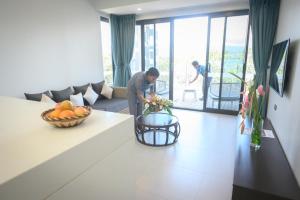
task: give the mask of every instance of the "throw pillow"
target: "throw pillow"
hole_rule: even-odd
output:
[[[70,96],[70,100],[73,104],[75,106],[84,106],[84,103],[82,94],[81,92],[75,95],[72,95]]]
[[[84,95],[86,91],[90,84],[85,84],[87,85],[77,86],[73,86],[74,92],[75,95],[79,93],[83,93],[81,94]]]
[[[48,96],[44,94],[42,94],[41,102],[48,103],[50,105],[54,105],[52,106],[56,105],[56,102],[54,101]]]
[[[86,92],[84,96],[84,97],[88,102],[90,105],[93,105],[96,101],[97,100],[99,95],[91,88],[93,87],[88,87]]]
[[[59,102],[61,102],[65,100],[70,100],[70,95],[74,94],[73,93],[72,89],[70,88],[72,87],[69,87],[63,90],[55,91],[51,90],[51,92],[53,96],[54,101]]]
[[[104,84],[105,84],[105,81],[100,81],[102,82],[95,83],[91,83],[91,85],[94,91],[99,95],[98,99],[104,99],[104,98],[101,94],[102,89]]]
[[[51,97],[51,95],[49,91],[46,91],[42,93],[37,93],[33,94],[25,93],[24,94],[27,100],[37,101],[41,101],[42,97],[42,94],[44,94],[48,96],[49,97]]]
[[[113,88],[110,87],[105,84],[104,84],[102,89],[101,94],[102,95],[109,99],[112,99]]]

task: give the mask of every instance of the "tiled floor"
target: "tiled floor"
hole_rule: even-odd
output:
[[[119,200],[119,199],[158,200],[230,200],[233,180],[235,140],[235,134],[237,130],[236,117],[230,116],[188,111],[176,110],[173,113],[178,116],[181,124],[182,130],[178,143],[172,146],[158,148],[145,146],[139,143],[133,138],[114,152],[108,157],[77,178],[48,199],[54,200],[79,199],[88,199]]]

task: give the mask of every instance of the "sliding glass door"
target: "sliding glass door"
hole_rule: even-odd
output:
[[[220,105],[220,110],[224,110],[239,111],[239,106],[240,98],[242,83],[238,80],[229,73],[233,73],[243,78],[243,73],[245,64],[246,50],[246,46],[248,27],[248,16],[236,16],[232,17],[227,17],[226,35],[224,49],[224,58],[222,76],[222,83]]]
[[[208,110],[236,112],[239,110],[242,85],[242,82],[230,74],[233,73],[244,78],[244,74],[246,59],[247,36],[248,30],[248,15],[241,15],[243,16],[215,17],[210,19],[210,43],[208,61],[211,70],[206,77],[208,88],[206,102],[206,107]]]
[[[141,67],[142,62],[141,51],[141,27],[140,25],[136,25],[135,28],[135,38],[134,47],[133,56],[130,64],[131,70],[131,74],[133,75],[138,72],[139,72],[143,69]]]
[[[210,70],[209,71],[206,79],[207,89],[206,108],[210,109],[217,109],[219,108],[220,94],[220,90],[221,76],[223,61],[223,44],[225,25],[225,17],[220,17],[216,18],[212,18],[210,19],[209,52],[208,61]]]
[[[202,110],[210,112],[229,113],[237,113],[239,109],[241,97],[240,93],[243,86],[240,81],[229,73],[234,73],[245,78],[246,67],[248,38],[249,37],[248,14],[248,10],[232,12],[215,13],[203,16],[179,17],[140,21],[138,23],[141,36],[141,56],[142,70],[146,71],[151,67],[156,67],[160,72],[160,76],[156,83],[155,88],[156,93],[162,97],[171,99],[174,103],[174,107],[196,110]],[[192,61],[197,61],[205,73],[199,73],[192,65]]]
[[[155,89],[156,94],[168,99],[170,98],[170,93],[169,95],[170,87],[170,30],[170,22],[160,22],[158,23],[145,24],[143,27],[144,33],[143,32],[144,44],[144,69],[146,72],[149,68],[154,67],[158,69],[161,74],[156,82]]]
[[[144,67],[145,71],[146,71],[150,68],[155,66],[155,33],[154,24],[148,24],[144,26],[144,64],[145,62]]]
[[[156,46],[155,53],[155,58],[156,68],[159,70],[160,74],[159,78],[156,82],[156,93],[161,96],[165,98],[169,99],[170,73],[170,23],[166,22],[168,23],[157,23],[155,27],[156,34],[155,35],[155,42]]]
[[[207,40],[208,21],[208,17],[206,16],[204,17],[200,17],[177,19],[174,20],[174,65],[173,96],[174,106],[176,107],[194,109],[203,110],[203,92],[204,77],[200,75],[192,84],[191,82],[196,76],[197,72],[192,65],[192,61],[197,61],[201,66],[206,66]]]

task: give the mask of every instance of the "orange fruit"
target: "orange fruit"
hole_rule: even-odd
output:
[[[82,116],[86,115],[88,111],[83,107],[77,107],[74,109],[74,113],[78,116]]]
[[[65,111],[61,111],[59,115],[59,118],[61,118],[74,117],[75,115],[75,113],[73,111],[69,110],[63,110]]]
[[[73,105],[71,101],[67,100],[64,101],[59,103],[60,104],[59,107],[60,109],[65,110],[73,110]]]
[[[61,103],[57,103],[55,107],[55,110],[62,110],[61,105]]]
[[[49,114],[48,116],[52,118],[58,118],[60,114],[61,111],[57,109],[56,109],[50,113]]]

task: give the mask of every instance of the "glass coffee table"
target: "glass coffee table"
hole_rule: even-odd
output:
[[[177,142],[178,137],[180,133],[180,125],[176,116],[165,113],[155,112],[147,115],[146,116],[142,115],[138,116],[136,120],[136,136],[138,141],[143,144],[151,146],[165,146],[173,144]]]

